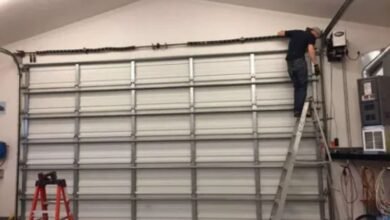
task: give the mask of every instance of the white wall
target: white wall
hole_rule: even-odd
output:
[[[314,25],[324,27],[329,23],[328,19],[304,16],[228,5],[198,0],[143,0],[138,2],[28,39],[6,46],[13,50],[19,49],[29,51],[50,49],[136,45],[149,45],[153,43],[170,43],[203,40],[234,38],[244,36],[274,35],[279,29],[288,29],[303,28]],[[0,139],[5,140],[11,147],[9,159],[5,165],[5,178],[0,181],[0,216],[6,216],[13,213],[16,175],[17,123],[17,100],[18,88],[16,71],[10,59],[0,56],[0,100],[6,101],[8,106],[7,114],[0,117]],[[185,48],[154,51],[142,51],[130,53],[95,55],[38,57],[38,62],[44,62],[74,60],[89,60],[157,56],[165,56],[175,54],[217,53],[227,51],[244,51],[286,49],[286,44],[282,42],[272,42],[205,48]],[[351,52],[359,49],[362,53],[388,45],[390,37],[390,29],[346,22],[341,22],[337,27],[347,31],[351,46]],[[356,85],[356,79],[360,77],[360,64],[356,61],[347,61],[346,66],[348,77],[348,84],[353,146],[361,146],[359,110],[357,102]],[[333,69],[333,87],[335,116],[337,120],[337,133],[334,125],[332,134],[340,138],[341,146],[346,146],[345,117],[342,77],[340,65],[336,64]],[[325,77],[329,80],[329,67],[327,63]],[[326,89],[329,90],[329,82]]]

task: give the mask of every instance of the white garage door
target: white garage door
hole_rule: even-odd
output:
[[[20,212],[26,216],[30,208],[35,179],[39,172],[57,171],[60,178],[66,179],[74,213],[78,220],[108,219],[113,220],[252,220],[269,219],[272,202],[295,121],[292,114],[293,92],[287,73],[283,54],[252,53],[215,56],[205,56],[96,62],[53,64],[32,64],[24,74],[23,97],[23,125],[21,135],[21,179]],[[325,205],[321,168],[313,165],[301,165],[295,168],[284,219],[295,220],[325,220]],[[299,160],[314,161],[319,157],[312,126],[307,126],[298,157]],[[316,91],[315,81],[311,81],[309,93]]]

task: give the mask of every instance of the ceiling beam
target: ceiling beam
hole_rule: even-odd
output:
[[[325,40],[334,27],[338,22],[344,14],[348,8],[354,0],[345,0],[345,1],[343,4],[332,19],[324,31],[322,36],[324,41],[326,41]]]

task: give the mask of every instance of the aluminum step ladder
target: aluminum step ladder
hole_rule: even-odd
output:
[[[321,125],[317,110],[313,105],[313,101],[311,97],[309,100],[305,102],[302,110],[301,117],[297,120],[290,143],[284,164],[282,170],[278,187],[275,196],[271,212],[270,220],[281,220],[283,215],[288,192],[288,187],[290,184],[300,144],[303,133],[304,128],[306,123],[307,115],[310,111],[316,131],[317,131],[317,127],[325,145],[324,147],[329,158],[330,158],[329,148]]]

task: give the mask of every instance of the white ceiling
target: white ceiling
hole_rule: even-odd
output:
[[[136,0],[0,0],[0,45],[2,45],[33,36],[77,21],[92,16],[135,2]],[[210,1],[274,10],[330,18],[334,15],[344,0],[208,0]],[[345,20],[390,27],[390,0],[355,0],[343,18]]]
[[[136,1],[137,0],[0,0],[0,46],[12,42],[36,35],[50,30],[56,28],[75,22],[79,20],[99,14],[103,12],[117,8]]]
[[[287,12],[306,15],[329,18],[333,17],[337,11],[346,0],[208,0],[211,1],[245,6]],[[390,0],[354,0],[342,18],[344,20],[374,25],[390,27]]]

